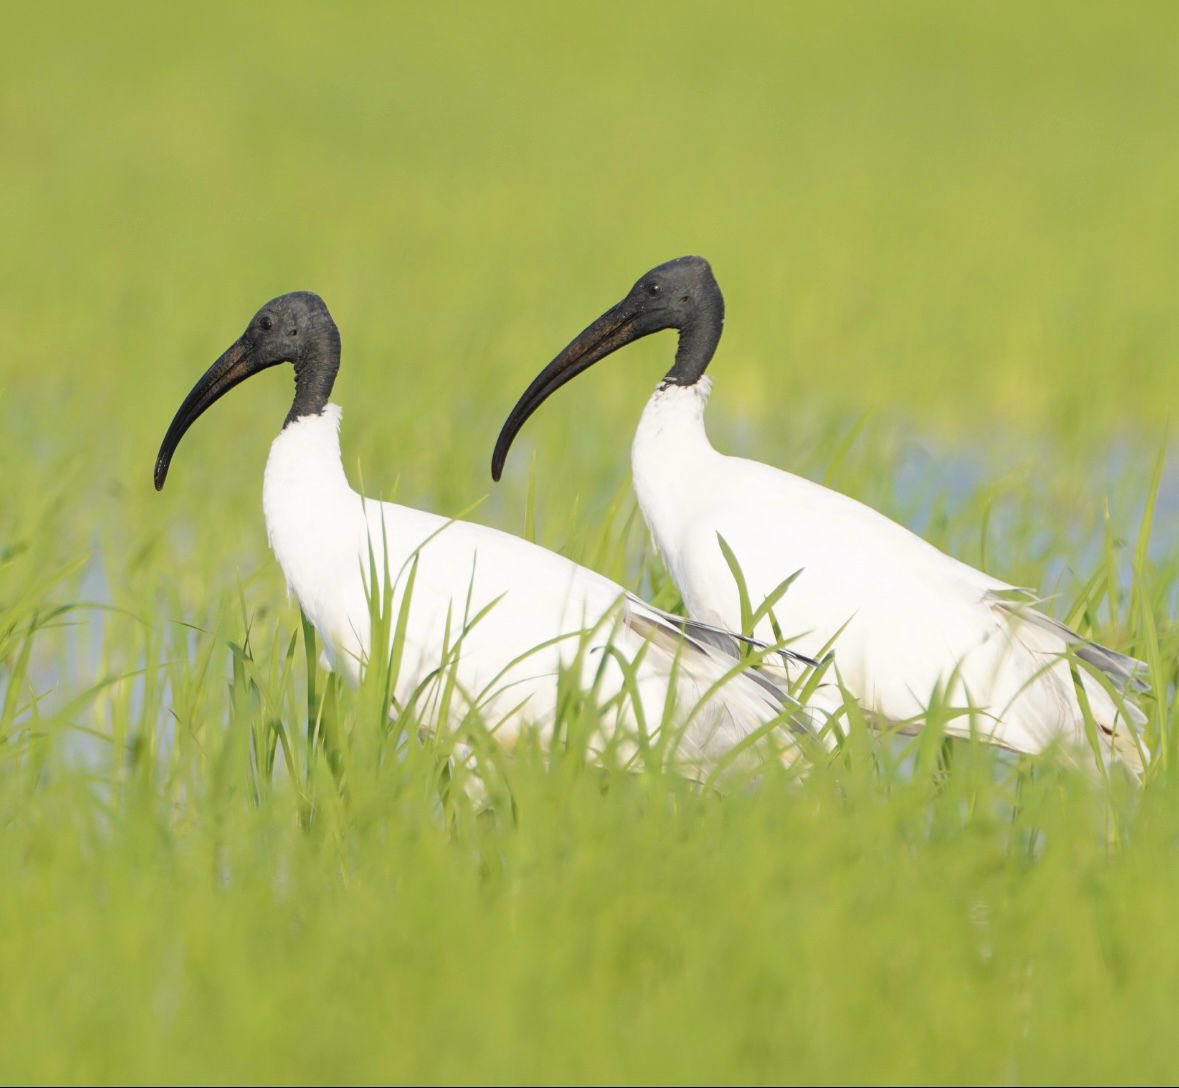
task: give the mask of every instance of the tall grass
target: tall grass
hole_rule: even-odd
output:
[[[353,5],[39,6],[12,13],[0,38],[0,343],[0,1073],[8,1080],[288,1080],[1167,1080],[1175,1069],[1171,1000],[1179,975],[1176,738],[1179,477],[1166,453],[1179,348],[1175,24],[1172,5],[814,4],[720,9],[692,0],[674,5]],[[716,444],[803,472],[878,506],[966,561],[1043,592],[1053,615],[1148,662],[1154,765],[1142,788],[937,737],[883,740],[852,724],[842,751],[799,783],[785,768],[722,797],[650,762],[644,774],[585,758],[596,709],[570,690],[557,746],[406,732],[388,718],[384,666],[353,691],[330,678],[268,551],[258,502],[262,465],[291,393],[276,371],[236,390],[186,437],[162,497],[149,484],[154,451],[178,400],[266,297],[303,287],[323,293],[342,327],[345,464],[367,492],[521,531],[673,608],[678,601],[629,499],[625,454],[640,408],[672,349],[655,336],[603,367],[530,423],[509,481],[492,493],[486,465],[502,417],[535,369],[654,263],[693,250],[710,257],[729,304],[709,419]]]

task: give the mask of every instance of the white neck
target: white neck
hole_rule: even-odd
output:
[[[281,494],[286,495],[294,488],[318,496],[324,493],[352,492],[343,469],[339,437],[342,414],[341,407],[330,402],[320,414],[301,417],[287,424],[272,443],[265,471],[263,499],[269,525],[269,502]]]
[[[271,446],[263,482],[263,507],[270,544],[291,588],[305,605],[308,587],[322,579],[322,571],[348,567],[327,565],[336,562],[350,565],[354,560],[357,537],[364,521],[362,498],[349,486],[342,463],[339,434],[342,410],[330,402],[319,415],[301,417],[286,425]]]
[[[632,472],[635,491],[641,509],[656,538],[657,545],[666,557],[671,540],[662,540],[656,526],[670,527],[687,508],[682,496],[693,488],[693,481],[719,456],[708,441],[703,415],[711,389],[711,380],[705,376],[691,386],[664,384],[656,390],[645,407],[632,443]]]
[[[674,471],[677,463],[691,462],[699,457],[714,453],[707,437],[703,416],[712,387],[710,379],[705,376],[691,386],[661,384],[645,405],[632,445],[632,466],[637,476],[651,470],[660,475],[665,471]]]

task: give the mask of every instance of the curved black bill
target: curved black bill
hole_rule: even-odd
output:
[[[259,363],[252,357],[250,349],[244,339],[239,339],[218,358],[194,386],[181,405],[171,423],[163,440],[155,463],[154,482],[157,492],[163,488],[172,456],[181,439],[195,420],[219,398],[253,374],[274,364],[269,362]]]
[[[512,442],[528,418],[555,391],[592,365],[629,343],[658,329],[638,327],[639,310],[629,297],[605,313],[584,330],[555,357],[530,384],[513,408],[499,434],[493,454],[491,469],[493,480],[499,481]]]

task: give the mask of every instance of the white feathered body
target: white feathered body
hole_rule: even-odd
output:
[[[706,377],[693,386],[662,385],[646,405],[632,448],[634,486],[643,515],[692,618],[740,630],[739,590],[717,539],[722,535],[738,562],[754,608],[796,571],[797,576],[773,611],[792,648],[813,656],[831,644],[838,677],[869,713],[894,724],[921,718],[937,690],[955,707],[974,707],[973,728],[996,743],[1023,752],[1038,752],[1054,740],[1084,743],[1084,721],[1069,663],[1061,657],[1070,646],[1101,660],[1115,682],[1127,680],[1137,663],[1092,644],[1029,606],[1030,595],[952,558],[872,508],[811,481],[754,461],[717,454],[707,439],[702,416],[711,385]],[[1125,717],[1143,718],[1082,668],[1084,690],[1103,736],[1132,765],[1140,760]],[[968,715],[950,723],[948,732],[967,734],[973,726]],[[755,629],[759,639],[775,640],[768,618]]]
[[[691,639],[680,640],[667,616],[633,598],[615,583],[546,549],[493,529],[359,496],[347,483],[339,446],[340,408],[330,404],[323,413],[289,422],[272,445],[264,480],[264,511],[270,542],[292,592],[323,641],[331,666],[355,682],[370,653],[369,560],[375,559],[379,587],[391,578],[393,619],[399,615],[411,565],[418,563],[409,606],[406,640],[394,686],[399,706],[413,705],[418,721],[433,727],[454,727],[474,712],[507,745],[529,724],[547,732],[556,715],[560,669],[579,666],[581,684],[605,707],[603,744],[612,739],[620,753],[633,754],[638,729],[657,735],[667,709],[677,731],[676,759],[706,770],[745,737],[782,718],[783,701],[765,682],[738,674],[713,690],[735,661]],[[444,682],[439,667],[456,684],[445,722],[437,720]],[[632,691],[618,658],[639,662]],[[783,732],[772,739],[789,749]]]

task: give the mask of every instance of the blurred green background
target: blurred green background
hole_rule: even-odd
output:
[[[181,395],[264,299],[301,287],[323,293],[343,329],[346,356],[336,396],[348,412],[344,447],[378,489],[400,475],[407,496],[449,507],[489,491],[486,456],[504,412],[536,369],[650,265],[689,251],[710,257],[728,298],[729,323],[715,371],[714,428],[743,450],[797,463],[817,418],[879,413],[951,450],[1051,440],[1065,462],[1097,460],[1118,435],[1157,444],[1172,408],[1176,309],[1179,70],[1173,59],[1179,16],[1172,5],[816,4],[719,7],[688,2],[671,5],[350,5],[48,6],[19,14],[0,48],[3,65],[3,361],[4,463],[19,476],[81,455],[91,480],[115,483],[134,523],[174,524],[196,492],[236,511],[256,498],[268,440],[280,424],[290,391],[276,373],[238,393],[189,438],[163,501],[142,487],[160,435]],[[630,430],[672,347],[663,337],[637,347],[553,404],[526,433],[553,477],[591,494],[622,479]]]
[[[1085,802],[1075,820],[1051,815],[1060,849],[1029,879],[1026,828],[1019,853],[971,825],[930,845],[925,795],[899,813],[876,794],[860,809],[834,786],[803,808],[777,797],[692,822],[616,789],[616,809],[589,789],[551,792],[496,845],[491,907],[461,834],[457,851],[427,819],[402,842],[400,809],[360,844],[292,846],[291,808],[245,817],[239,783],[203,733],[200,759],[136,792],[120,746],[151,745],[173,716],[168,696],[123,682],[165,656],[219,680],[226,646],[250,629],[260,658],[278,659],[299,622],[267,547],[259,496],[267,449],[290,403],[290,375],[274,370],[221,401],[183,441],[163,496],[149,482],[157,444],[185,392],[267,298],[297,288],[322,293],[343,331],[344,460],[363,489],[456,515],[487,495],[477,519],[521,531],[531,477],[540,538],[664,601],[676,599],[637,526],[608,540],[603,520],[627,518],[629,440],[643,403],[670,360],[671,338],[648,338],[562,393],[528,426],[495,490],[487,466],[500,422],[537,369],[651,265],[690,252],[710,258],[728,301],[709,424],[717,445],[821,478],[875,504],[1000,577],[1045,588],[1065,616],[1105,547],[1131,540],[1174,411],[1178,354],[1179,7],[1170,3],[616,3],[246,4],[197,5],[41,3],[8,12],[0,45],[0,637],[0,679],[9,725],[39,706],[49,756],[3,781],[0,862],[8,913],[0,943],[10,1075],[82,1079],[396,1076],[646,1078],[830,1076],[1006,1080],[1137,1072],[1165,1077],[1176,941],[1158,932],[1149,958],[1126,935],[1137,910],[1169,932],[1174,823],[1166,784],[1125,868],[1139,905],[1126,905]],[[1179,479],[1165,471],[1147,597],[1168,648]],[[1086,629],[1141,654],[1143,631],[1111,589]],[[77,783],[58,729],[116,738],[112,757]],[[104,605],[80,626],[42,630],[21,665],[20,624],[80,600]],[[538,983],[558,946],[576,950],[595,933],[618,970],[565,963],[551,993]],[[385,1002],[410,1004],[430,985],[432,997],[379,1048]],[[757,937],[756,954],[722,936],[735,910]],[[602,905],[637,887],[645,926]],[[405,897],[396,858],[425,868],[419,898]],[[557,1007],[569,1016],[532,1042],[520,1026]],[[833,914],[807,904],[831,857]],[[1045,939],[1053,950],[1047,982],[1027,964]],[[946,1047],[932,1046],[940,1016],[955,1017]],[[983,1032],[994,1008],[1007,1009],[997,1041]],[[446,1017],[482,1034],[454,1044]],[[192,643],[171,643],[176,620],[193,626]],[[525,936],[561,915],[548,944]],[[306,898],[330,912],[307,930]],[[961,952],[984,930],[991,952]],[[1030,1001],[1046,1011],[1029,1037]],[[1100,1056],[1082,1047],[1108,1030]]]

